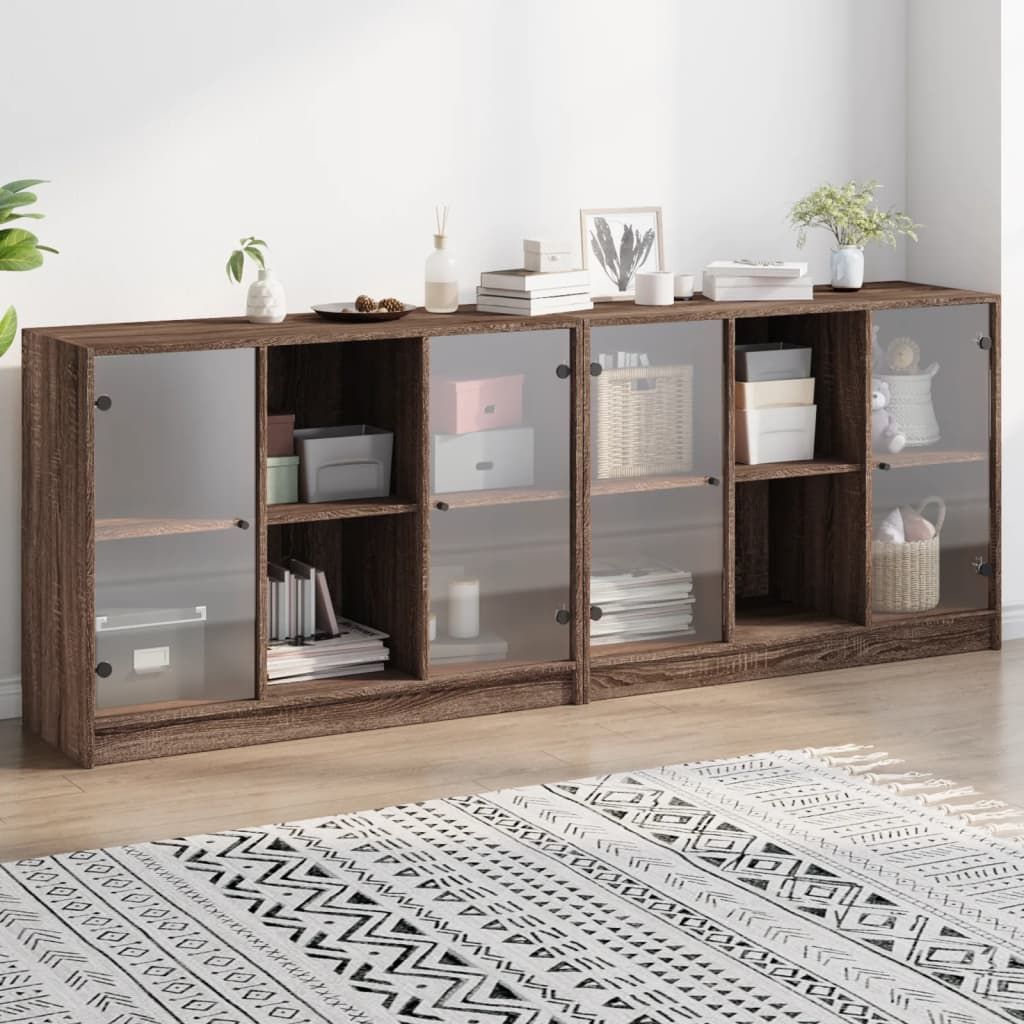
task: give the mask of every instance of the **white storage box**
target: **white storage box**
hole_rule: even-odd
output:
[[[568,242],[561,240],[541,240],[525,239],[523,243],[524,251],[524,268],[529,271],[538,272],[546,272],[577,269],[578,261],[573,246]]]
[[[736,461],[741,464],[755,465],[767,463],[809,460],[813,458],[816,420],[816,405],[804,405],[738,410],[736,421]]]
[[[303,502],[318,502],[386,496],[390,493],[393,432],[362,424],[349,426],[295,430],[296,451],[300,458],[300,495]]]
[[[810,405],[814,403],[814,387],[815,379],[811,377],[801,379],[749,382],[738,381],[735,386],[736,409],[754,409],[795,405]]]
[[[811,377],[812,350],[808,347],[779,342],[774,343],[737,344],[735,349],[736,377],[737,381],[775,381]]]
[[[534,430],[530,426],[459,434],[434,434],[432,447],[433,491],[437,493],[531,486],[534,481]]]
[[[111,610],[95,618],[97,670],[96,701],[99,708],[202,698],[206,692],[205,635],[207,612],[205,605],[178,609]]]

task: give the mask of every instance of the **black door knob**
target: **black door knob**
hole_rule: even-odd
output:
[[[565,364],[559,364],[556,370],[557,376],[561,379],[565,379],[570,376],[571,370],[569,366]]]
[[[98,663],[95,669],[97,675],[102,678],[106,678],[110,676],[113,670],[110,663],[103,661]]]
[[[94,402],[95,407],[101,411],[108,411],[112,406],[112,399],[107,395],[99,395]]]
[[[558,610],[555,617],[557,622],[562,625],[568,624],[570,621],[570,612],[566,609],[563,608]]]

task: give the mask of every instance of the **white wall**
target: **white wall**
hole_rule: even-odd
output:
[[[1018,526],[1024,513],[1024,472],[1020,467],[1019,455],[1024,449],[1024,404],[1019,401],[1013,384],[1024,379],[1024,354],[1018,341],[1024,322],[1024,195],[1021,187],[1024,182],[1024,65],[1020,59],[1024,48],[1024,6],[1017,0],[1002,0],[1002,261],[1003,415],[1004,468],[1003,473],[1003,561],[1004,637],[1024,637],[1024,534]]]
[[[907,192],[915,219],[923,224],[918,243],[908,248],[907,269],[911,281],[996,291],[1000,290],[1000,107],[1000,0],[909,0],[907,34]]]
[[[5,46],[0,83],[0,116],[6,177],[44,176],[41,233],[62,252],[38,272],[0,277],[0,303],[15,302],[25,325],[232,314],[241,310],[243,292],[227,283],[221,268],[234,239],[254,231],[268,240],[294,310],[368,291],[419,300],[435,202],[451,202],[450,235],[463,264],[465,299],[480,269],[517,263],[523,236],[576,236],[580,206],[663,205],[671,268],[698,269],[709,258],[794,253],[785,214],[791,201],[823,180],[873,176],[887,183],[886,200],[905,205],[905,114],[906,12],[904,0],[733,0],[728,5],[688,0],[430,0],[426,3],[253,0],[183,0],[159,7],[134,0],[44,1],[19,8],[16,44]],[[0,362],[0,682],[18,674],[19,468],[18,350]],[[904,277],[906,256],[903,249],[870,253],[869,277]],[[827,280],[827,238],[817,237],[808,248],[816,278]]]

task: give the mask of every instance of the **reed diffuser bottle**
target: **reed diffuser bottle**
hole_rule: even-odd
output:
[[[447,245],[446,226],[449,207],[435,208],[435,213],[437,232],[434,236],[434,250],[427,258],[425,268],[425,307],[428,312],[437,313],[450,313],[458,310],[458,283],[456,259]]]

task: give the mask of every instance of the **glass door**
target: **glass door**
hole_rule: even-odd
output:
[[[255,691],[256,563],[255,526],[256,466],[255,356],[252,350],[99,356],[95,364],[95,477],[96,545],[95,582],[97,707],[106,708],[162,703],[253,698]]]
[[[591,641],[597,656],[635,648],[722,641],[724,499],[722,486],[723,448],[723,331],[721,321],[595,328],[591,337],[592,500]]]
[[[484,662],[556,662],[570,658],[569,600],[570,590],[570,355],[568,330],[548,330],[430,339],[430,442],[432,506],[430,529],[430,663],[432,675],[464,670]]]
[[[873,445],[872,602],[874,620],[990,608],[991,545],[990,460],[991,346],[988,305],[967,305],[925,309],[883,311],[874,315],[872,410]]]

